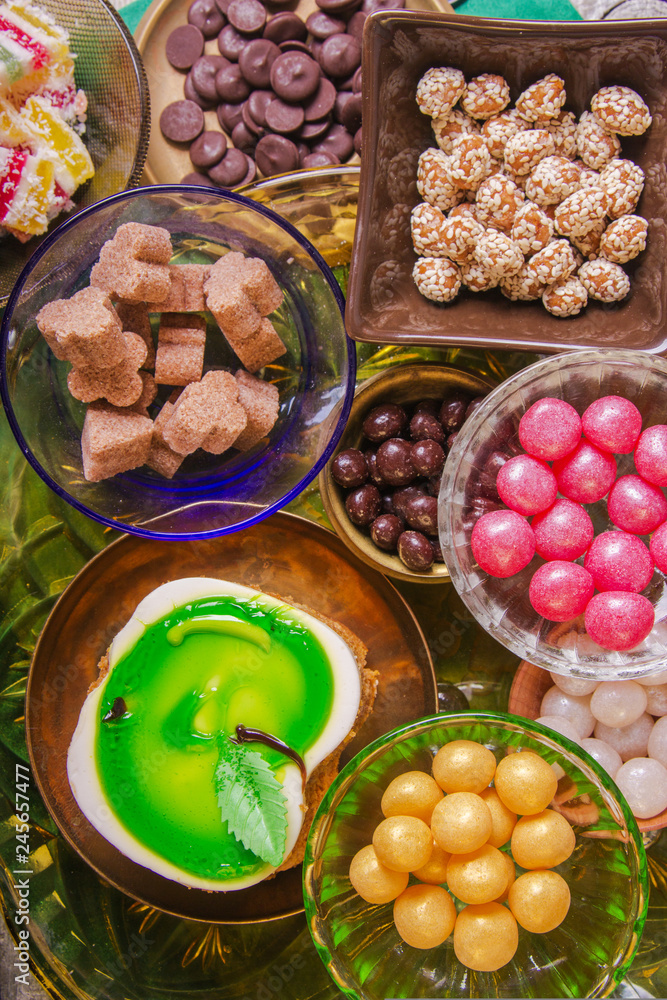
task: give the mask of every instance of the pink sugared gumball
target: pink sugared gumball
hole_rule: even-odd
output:
[[[585,553],[594,538],[594,528],[590,517],[584,508],[579,504],[567,499],[557,499],[550,509],[534,517],[531,524],[535,537],[537,554],[547,560],[559,559],[566,560],[576,559]]]
[[[661,424],[646,429],[640,436],[635,450],[634,459],[636,468],[641,477],[654,485],[663,487],[667,485],[667,425]]]
[[[540,513],[550,508],[555,501],[558,489],[555,477],[550,467],[543,461],[528,455],[517,455],[505,463],[498,472],[496,486],[500,499],[510,508],[520,514],[528,516]]]
[[[636,475],[620,476],[611,488],[607,503],[608,514],[613,523],[624,531],[641,535],[651,533],[667,519],[667,500],[660,489]]]
[[[556,477],[558,488],[564,497],[579,503],[595,503],[606,495],[615,480],[617,468],[615,458],[610,453],[600,450],[584,437],[574,451],[565,457],[554,462],[553,471]]]
[[[650,633],[654,623],[654,610],[650,601],[642,595],[629,592],[611,591],[596,594],[589,602],[585,611],[584,622],[587,633],[597,644],[606,649],[621,651],[632,649],[644,640]]]
[[[627,454],[633,450],[641,432],[642,424],[642,416],[636,406],[630,401],[621,396],[609,395],[595,400],[584,412],[582,416],[583,432],[586,438],[602,450],[619,454]]]
[[[513,575],[523,569],[532,560],[535,550],[535,541],[532,529],[526,520],[513,510],[496,510],[483,515],[474,525],[471,536],[471,546],[474,557],[481,568],[491,576],[505,578]]]
[[[545,461],[552,461],[563,457],[573,450],[579,442],[582,432],[581,418],[573,406],[561,399],[546,396],[532,405],[521,418],[518,431],[521,445],[528,454]]]
[[[652,534],[649,547],[651,555],[657,568],[663,573],[667,573],[667,520]]]
[[[648,548],[636,535],[614,530],[600,533],[593,541],[585,557],[584,566],[591,573],[596,589],[600,591],[627,591],[639,593],[648,585],[653,574],[654,564]]]
[[[532,577],[529,588],[529,598],[533,607],[537,613],[550,621],[559,622],[568,621],[583,613],[594,593],[593,577],[586,569],[573,562],[561,560],[553,560],[541,566]]]

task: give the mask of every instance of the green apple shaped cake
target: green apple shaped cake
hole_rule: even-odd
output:
[[[256,590],[212,578],[185,578],[163,584],[143,599],[100,662],[100,677],[87,694],[68,753],[67,770],[72,793],[86,818],[113,845],[134,862],[187,886],[209,890],[243,889],[301,861],[311,817],[337,770],[340,751],[372,709],[378,676],[364,667],[366,648],[345,626]]]

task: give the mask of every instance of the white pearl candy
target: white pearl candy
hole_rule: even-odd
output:
[[[643,687],[647,694],[647,711],[654,716],[661,717],[667,715],[667,683],[661,685],[647,686]]]
[[[566,718],[562,716],[545,716],[538,717],[536,721],[545,726],[564,736],[577,744],[581,745],[581,737],[574,725]]]
[[[540,711],[540,716],[562,716],[568,719],[575,727],[581,738],[590,736],[593,731],[596,721],[589,707],[590,698],[568,695],[555,685],[547,691],[542,700]]]
[[[647,752],[648,740],[654,725],[653,717],[645,713],[636,721],[621,729],[610,727],[598,722],[595,728],[594,735],[596,739],[602,740],[615,749],[620,755],[623,761],[644,756]]]
[[[667,808],[667,769],[657,760],[650,758],[632,758],[625,762],[617,773],[614,780],[625,797],[634,815],[639,818],[646,819],[653,817]]]
[[[581,741],[581,745],[600,765],[613,778],[623,763],[619,753],[605,742],[601,740],[593,738],[586,738]]]
[[[636,682],[643,686],[652,686],[661,685],[667,683],[667,669],[663,669],[663,670],[655,672],[640,678],[636,678]]]
[[[566,694],[577,696],[583,696],[591,694],[596,688],[600,682],[592,680],[587,680],[569,676],[563,676],[550,671],[551,679],[558,688]]]
[[[648,742],[648,756],[657,760],[667,768],[667,716],[661,718],[655,723]]]
[[[590,709],[595,718],[604,725],[622,728],[634,722],[642,716],[647,708],[647,689],[631,681],[613,681],[601,683],[591,697],[590,704]]]

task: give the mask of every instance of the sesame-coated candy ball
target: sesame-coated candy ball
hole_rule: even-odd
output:
[[[401,873],[393,871],[387,868],[379,861],[372,845],[368,845],[356,853],[351,863],[349,873],[350,880],[355,891],[367,902],[374,904],[384,904],[397,898],[405,889],[408,883],[409,877],[408,873]]]
[[[572,247],[568,240],[562,239],[555,239],[541,250],[534,254],[527,263],[527,270],[535,275],[542,281],[548,285],[552,285],[556,282],[569,276],[577,268],[577,261]]]
[[[604,742],[617,751],[623,761],[646,755],[648,746],[648,742],[654,726],[654,718],[646,713],[636,721],[622,728],[610,727],[598,722],[593,733],[595,738]]]
[[[579,696],[567,694],[554,684],[544,695],[541,702],[540,716],[559,716],[568,719],[574,726],[580,738],[584,738],[590,735],[593,731],[596,721],[590,709],[588,696]]]
[[[580,187],[580,172],[576,165],[566,157],[552,155],[541,160],[530,173],[526,187],[526,196],[540,206],[554,205],[558,204]]]
[[[519,95],[516,101],[516,108],[524,118],[530,121],[541,121],[545,119],[552,119],[558,116],[566,99],[566,93],[563,79],[555,74],[551,73],[531,85]]]
[[[381,809],[384,817],[397,816],[415,816],[429,825],[434,806],[443,798],[443,793],[434,779],[423,771],[412,770],[398,776],[390,782],[383,794],[381,802]]]
[[[483,231],[483,226],[472,217],[468,216],[450,216],[446,218],[442,233],[442,245],[447,256],[457,263],[462,263],[470,259],[473,255],[475,243]]]
[[[511,238],[517,243],[523,253],[527,255],[533,254],[544,248],[550,242],[554,231],[553,222],[548,216],[538,205],[528,202],[523,205],[515,214],[510,233]]]
[[[488,174],[491,167],[491,157],[484,139],[479,135],[460,135],[452,141],[452,151],[449,163],[449,175],[452,182],[458,187],[465,190],[475,190]]]
[[[575,449],[563,458],[554,461],[552,468],[557,480],[559,492],[566,498],[579,503],[593,503],[602,499],[607,493],[615,480],[617,468],[615,457],[597,448],[585,439],[582,439]]]
[[[498,765],[494,782],[496,790],[501,800],[509,810],[519,815],[527,815],[539,813],[552,801],[557,789],[557,780],[548,763],[536,754],[528,750],[507,755]]]
[[[635,475],[626,475],[618,478],[611,488],[607,503],[609,517],[616,526],[627,532],[638,534],[648,534],[660,526],[667,518],[667,500],[660,488]]]
[[[656,759],[649,758],[630,759],[623,764],[616,774],[614,780],[625,797],[634,815],[642,819],[647,819],[657,815],[667,808],[667,768]]]
[[[582,236],[604,219],[607,212],[608,200],[607,195],[602,188],[587,187],[579,189],[562,201],[555,210],[554,219],[556,231],[566,237],[575,236]]]
[[[646,689],[632,681],[611,681],[599,685],[595,692],[591,695],[590,708],[596,720],[608,726],[623,727],[637,721],[646,711],[648,698]]]
[[[642,426],[642,414],[630,400],[617,395],[606,395],[595,400],[587,407],[582,416],[582,426],[584,435],[597,447],[605,451],[622,454],[631,452],[638,440]]]
[[[501,174],[496,174],[483,181],[477,191],[476,202],[476,212],[478,220],[485,226],[492,226],[508,233],[511,229],[517,213],[524,202],[524,194],[511,179]]]
[[[554,672],[550,672],[550,676],[555,685],[567,694],[578,696],[582,696],[592,694],[600,682],[595,680],[588,680],[584,678],[573,677],[566,675],[560,675]]]
[[[547,933],[560,925],[567,915],[570,906],[571,896],[567,882],[558,873],[548,870],[533,870],[525,873],[518,878],[509,890],[508,905],[516,920],[524,929],[534,933]]]
[[[515,862],[522,867],[530,870],[556,867],[571,856],[575,846],[576,838],[571,826],[563,816],[552,809],[546,809],[536,814],[521,816],[514,829],[511,840],[511,851]]]
[[[407,888],[395,901],[393,912],[394,922],[399,936],[411,947],[422,949],[434,948],[443,943],[452,932],[456,919],[456,908],[448,892],[443,887],[432,885],[414,885]]]
[[[479,743],[469,740],[454,740],[439,749],[433,761],[432,769],[435,781],[446,793],[459,792],[468,792],[481,793],[492,781],[496,768],[496,759],[491,750]]]
[[[522,131],[517,133],[509,139],[505,147],[504,162],[507,168],[515,174],[522,175],[527,175],[542,159],[555,154],[555,144],[552,136],[546,129],[533,129],[528,131]]]
[[[637,471],[643,479],[654,485],[662,487],[667,486],[667,424],[658,424],[644,430],[640,436],[635,449],[634,460]]]
[[[634,258],[646,248],[646,244],[648,229],[648,222],[642,217],[635,215],[625,215],[611,223],[603,233],[600,240],[600,250],[605,258],[615,263],[622,264]]]
[[[612,530],[597,535],[585,556],[584,566],[591,573],[596,589],[603,591],[630,591],[638,593],[646,587],[652,578],[654,567],[653,560],[647,547],[636,535]]]
[[[515,918],[506,907],[496,902],[490,902],[484,904],[466,906],[458,915],[454,929],[454,949],[457,959],[465,966],[476,971],[496,971],[511,961],[518,947],[518,928]]]
[[[488,807],[492,818],[492,832],[488,840],[489,845],[499,848],[508,842],[517,819],[517,815],[504,804],[494,787],[487,787],[479,794]]]
[[[432,839],[428,825],[422,820],[413,816],[390,816],[379,823],[373,834],[372,843],[379,861],[387,867],[398,872],[409,872],[424,865],[429,859],[432,848]]]
[[[418,258],[414,265],[412,275],[416,286],[421,294],[433,301],[445,303],[452,302],[461,288],[461,273],[457,265],[451,260],[445,257],[425,257]]]
[[[598,224],[582,236],[569,236],[574,247],[585,257],[589,259],[595,259],[598,255],[602,236],[605,232],[606,220],[601,220]]]
[[[549,509],[555,501],[558,489],[555,476],[547,463],[530,455],[517,455],[507,461],[499,471],[496,484],[500,499],[511,509],[528,516],[540,513]]]
[[[652,535],[650,541],[650,554],[654,561],[657,568],[663,573],[667,573],[667,522],[664,522]]]
[[[542,301],[545,308],[551,314],[561,318],[576,315],[584,309],[588,301],[588,294],[586,288],[576,276],[572,275],[565,278],[560,279],[544,291]]]
[[[450,852],[444,851],[438,844],[434,842],[431,856],[426,864],[415,870],[411,873],[423,883],[442,885],[446,883],[446,872],[448,861],[451,856]]]
[[[598,171],[604,168],[613,158],[618,156],[621,149],[620,141],[616,135],[608,131],[602,124],[598,118],[590,112],[584,112],[576,128],[576,134],[577,152],[582,161],[591,168]]]
[[[481,119],[487,119],[503,111],[510,101],[510,95],[509,86],[504,78],[498,75],[485,73],[470,80],[460,102],[463,109],[474,118]]]
[[[603,648],[620,651],[632,649],[646,639],[653,627],[655,615],[651,602],[642,595],[628,592],[610,591],[596,594],[591,600],[586,608],[584,621],[586,630],[591,639]]]
[[[586,261],[578,270],[578,277],[590,295],[599,301],[610,302],[620,301],[627,296],[630,290],[630,280],[628,276],[619,265],[600,257],[599,259]]]
[[[461,283],[471,291],[475,292],[486,291],[496,286],[499,281],[498,273],[488,265],[488,262],[480,263],[473,259],[460,264]]]
[[[594,538],[594,528],[590,516],[581,505],[561,497],[556,500],[550,509],[534,517],[531,523],[535,538],[537,554],[547,560],[575,560],[586,552]]]
[[[560,114],[555,118],[541,122],[541,127],[547,130],[554,138],[556,154],[573,160],[577,157],[576,138],[576,129],[577,119],[572,112],[561,110]]]
[[[431,829],[435,842],[446,851],[453,854],[469,853],[486,843],[492,831],[492,819],[489,809],[479,795],[467,792],[456,792],[445,796],[435,807],[432,815]]]
[[[529,599],[535,611],[549,621],[560,622],[568,621],[582,614],[594,591],[593,578],[586,569],[573,562],[562,560],[553,560],[538,568],[533,575],[529,587]]]
[[[663,766],[667,767],[667,715],[664,715],[658,719],[653,727],[649,737],[647,746],[648,756],[660,762]]]
[[[512,301],[533,301],[540,298],[546,287],[545,282],[532,272],[527,261],[515,275],[502,278],[499,283],[500,290],[504,296]]]
[[[454,139],[465,134],[479,134],[479,125],[468,115],[458,109],[453,109],[446,116],[432,119],[432,128],[438,147],[448,155],[452,153]]]
[[[600,89],[591,100],[591,108],[596,116],[608,130],[626,136],[643,134],[651,124],[651,117],[649,108],[637,92],[628,87],[617,85],[612,85]]]
[[[529,128],[528,124],[515,109],[511,109],[487,119],[482,126],[481,133],[487,141],[487,145],[492,156],[497,159],[503,160],[505,146],[508,140],[518,132]]]
[[[416,253],[421,256],[431,256],[436,257],[447,256],[443,244],[443,230],[447,220],[440,208],[423,201],[413,209],[411,215],[411,233],[413,245]]]
[[[489,902],[499,897],[507,886],[508,876],[507,868],[501,852],[487,843],[476,850],[466,854],[452,855],[447,866],[447,883],[450,890],[463,903],[477,904]]]
[[[517,273],[523,267],[524,258],[517,244],[505,234],[499,231],[488,229],[477,239],[474,250],[474,256],[476,260],[490,271],[494,273],[498,279]]]
[[[495,577],[505,578],[514,575],[530,563],[535,551],[535,539],[530,525],[515,511],[503,510],[489,511],[476,521],[471,534],[471,546],[473,555],[482,570]]]
[[[607,214],[612,219],[617,219],[624,215],[634,212],[643,189],[644,183],[644,173],[641,167],[630,160],[621,158],[614,158],[600,173],[599,184],[607,196]]]
[[[433,117],[441,117],[447,114],[457,102],[465,89],[465,77],[461,71],[452,67],[431,67],[421,78],[417,87],[416,98],[418,106],[423,113]]]
[[[417,189],[423,200],[438,207],[443,211],[447,211],[453,207],[465,197],[464,191],[453,183],[449,171],[449,158],[440,148],[430,147],[421,154],[418,161],[417,180]]]
[[[620,767],[622,763],[622,759],[615,749],[603,741],[593,737],[582,739],[581,745],[606,772],[613,778]]]

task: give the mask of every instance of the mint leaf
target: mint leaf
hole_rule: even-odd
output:
[[[220,753],[215,773],[215,785],[223,822],[227,822],[228,828],[245,847],[263,860],[275,867],[281,863],[285,849],[287,829],[287,816],[286,801],[282,788],[265,759],[256,751],[243,744],[236,744],[227,739],[222,739]]]

